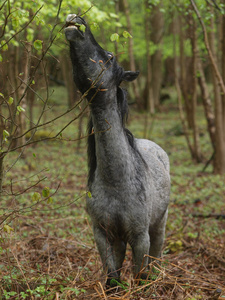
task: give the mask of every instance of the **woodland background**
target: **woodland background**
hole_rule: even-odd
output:
[[[25,1],[4,0],[0,5],[0,193],[1,200],[0,209],[0,299],[181,299],[225,299],[225,223],[225,78],[225,1],[208,0],[158,1],[144,1],[129,0],[107,1],[96,0],[93,4],[89,1],[73,0],[69,1]],[[87,21],[96,39],[103,48],[113,52],[125,70],[140,70],[139,78],[129,86],[124,86],[129,91],[130,115],[128,126],[136,137],[152,139],[164,148],[170,157],[172,186],[170,211],[162,264],[152,266],[152,276],[141,286],[135,285],[131,270],[131,254],[129,249],[123,269],[124,282],[119,290],[107,295],[103,289],[104,280],[88,217],[85,211],[86,181],[86,123],[88,116],[88,108],[84,98],[79,94],[73,82],[69,50],[63,31],[66,17],[69,13],[81,14]]]

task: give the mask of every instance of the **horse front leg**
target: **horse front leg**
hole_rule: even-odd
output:
[[[114,240],[113,249],[114,260],[117,272],[120,277],[120,275],[121,271],[123,262],[125,258],[126,248],[126,244],[123,240],[119,239]]]
[[[148,232],[146,232],[136,237],[133,241],[131,245],[132,249],[134,265],[134,273],[136,278],[146,279],[148,275],[148,274],[145,269],[142,273],[142,269],[146,268],[148,266],[149,260],[148,256],[144,256],[149,254],[150,244],[150,238]]]
[[[116,282],[113,282],[112,279],[119,281],[119,274],[117,271],[116,263],[115,263],[113,251],[113,241],[109,241],[108,237],[107,236],[107,231],[100,227],[94,225],[93,229],[95,241],[102,261],[104,270],[107,272],[107,278],[106,287],[112,287],[116,286]]]

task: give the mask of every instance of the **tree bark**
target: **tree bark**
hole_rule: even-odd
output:
[[[184,47],[184,43],[185,39],[183,25],[183,19],[180,15],[179,20],[179,39],[180,59],[180,85],[182,93],[184,100],[184,104],[186,115],[188,126],[188,128],[192,128],[192,124],[191,115],[192,115],[191,102],[189,101],[190,97],[191,97],[189,91],[188,93],[188,88],[190,85],[190,69],[189,71],[190,65],[190,61],[187,60],[187,57],[185,57]]]
[[[201,157],[199,139],[199,132],[196,118],[197,100],[197,41],[196,30],[197,32],[196,24],[193,18],[191,16],[190,25],[191,38],[192,54],[191,68],[192,80],[192,96],[190,100],[191,104],[191,110],[192,114],[191,115],[192,127],[194,146],[194,158],[197,162],[201,162]]]
[[[119,55],[118,45],[117,40],[114,45],[115,45],[115,53],[118,63],[119,61],[119,57],[118,53]],[[114,0],[115,4],[115,12],[118,16],[119,12],[119,0]],[[118,34],[119,29],[120,28],[116,27],[116,33]]]
[[[19,83],[18,96],[18,106],[22,108],[25,111],[19,112],[19,114],[17,120],[17,124],[18,126],[16,134],[19,136],[23,134],[24,131],[25,133],[26,127],[26,117],[25,112],[27,108],[27,86],[29,82],[30,72],[31,48],[32,49],[30,44],[28,42],[27,44],[23,46],[25,47],[23,53],[23,65],[21,65],[21,67],[23,71],[21,75],[17,74],[21,79]],[[17,140],[17,146],[25,145],[25,136],[24,136]],[[19,66],[19,60],[17,63],[18,63]]]
[[[190,13],[186,18],[188,27],[187,28],[187,33],[191,44],[192,56],[190,59],[185,56],[184,43],[184,39],[185,39],[182,26],[183,25],[181,17],[179,17],[179,22],[177,31],[179,32],[180,42],[179,41],[180,54],[180,87],[182,92],[188,127],[191,131],[193,139],[193,145],[189,146],[192,157],[197,163],[201,162],[202,157],[200,149],[199,136],[199,132],[196,118],[197,106],[197,46],[196,25],[195,20]],[[179,83],[176,78],[176,83],[176,87]],[[187,129],[184,130],[186,131],[185,136],[187,133]],[[181,105],[179,102],[179,109]],[[188,143],[191,143],[189,139]],[[179,101],[179,95],[178,98]]]
[[[224,126],[223,105],[222,100],[221,91],[215,70],[212,65],[212,76],[214,93],[215,111],[215,123],[216,127],[215,142],[216,140],[215,147],[214,172],[220,174],[221,174],[225,173],[225,142],[224,133],[225,135]],[[214,21],[211,17],[210,24],[211,29],[208,34],[209,40],[209,45],[212,55],[214,58],[214,63],[217,65],[216,53],[215,44]],[[221,59],[224,60],[224,58]],[[225,55],[224,53],[223,56]]]
[[[67,54],[63,53],[62,54],[60,58],[60,65],[62,69],[63,78],[67,89],[68,95],[68,107],[72,107],[77,100],[78,100],[78,96],[76,87],[73,80],[73,75],[71,67],[70,59]]]
[[[202,63],[200,59],[198,59],[198,66],[199,78],[198,78],[202,96],[203,104],[205,115],[207,122],[208,131],[211,141],[212,146],[215,151],[215,141],[216,143],[215,134],[216,129],[215,126],[215,115],[214,115],[212,102],[210,98],[210,93],[209,95],[208,87],[206,82],[205,75],[203,70]]]
[[[175,85],[177,93],[178,106],[181,122],[184,133],[185,138],[192,158],[194,157],[194,150],[190,140],[189,135],[188,128],[186,124],[186,121],[183,109],[182,100],[182,94],[180,85],[179,81],[178,72],[179,67],[177,55],[176,50],[176,36],[178,33],[178,24],[177,19],[178,18],[174,17],[173,22],[173,43],[174,63],[174,75]]]
[[[133,40],[134,39],[130,38],[128,40],[129,53],[130,69],[132,71],[136,71],[134,55],[133,54]],[[130,17],[130,13],[128,0],[123,0],[124,10],[126,16],[128,32],[132,35],[132,27]],[[133,88],[134,93],[135,97],[137,103],[140,104],[141,98],[140,100],[140,95],[139,91],[138,84],[137,80],[136,80],[132,82]]]
[[[162,82],[162,52],[160,48],[160,46],[162,43],[164,24],[164,15],[161,11],[162,4],[159,4],[152,7],[150,22],[152,30],[151,33],[151,40],[157,47],[156,51],[155,52],[152,56],[151,62],[152,70],[152,80],[153,98],[155,103],[155,107],[159,107],[160,103],[160,93]]]
[[[222,60],[221,58],[222,64],[222,72],[223,82],[225,82],[225,17],[223,14],[222,19],[222,46],[221,44],[222,52]],[[225,157],[225,95],[223,92],[222,97],[222,104],[221,102],[222,108],[222,126],[223,144],[223,157]],[[225,173],[225,161],[224,163],[223,170],[220,172]],[[223,1],[223,4],[225,4],[225,1]]]
[[[150,51],[150,16],[148,12],[149,6],[149,4],[147,0],[145,2],[145,9],[146,7],[145,14],[145,30],[146,50],[147,70],[147,76],[146,81],[144,94],[144,98],[146,98],[146,104],[147,112],[151,114],[154,114],[155,112],[155,102],[153,97],[152,80],[151,58]]]
[[[4,169],[3,167],[4,157],[2,154],[0,157],[0,200],[2,196],[2,187],[3,183]]]

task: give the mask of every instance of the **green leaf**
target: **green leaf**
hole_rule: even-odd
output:
[[[93,29],[99,29],[99,27],[98,23],[95,22],[94,21],[91,25]]]
[[[14,101],[15,100],[11,97],[9,97],[8,102],[9,105],[12,105]]]
[[[8,49],[8,43],[7,45],[5,40],[2,40],[1,43],[2,47],[1,45],[1,50],[3,51],[7,51]]]
[[[30,28],[27,28],[27,41],[32,42],[33,41],[34,33],[34,29]]]
[[[4,98],[4,96],[1,92],[0,95],[0,97]]]
[[[43,42],[42,40],[35,40],[33,44],[35,49],[38,50],[42,50]]]
[[[50,193],[50,189],[47,187],[45,187],[42,191],[43,198],[44,197],[48,197]]]
[[[132,38],[132,36],[128,31],[124,31],[123,34],[124,37],[127,38]]]
[[[3,60],[1,53],[0,56],[0,62],[4,61]]]
[[[35,192],[32,196],[32,201],[34,202],[38,202],[41,198],[41,194],[37,192]]]
[[[11,231],[14,231],[14,229],[8,225],[6,223],[3,227],[3,230],[9,234]]]
[[[117,41],[115,42],[119,42],[119,34],[117,33],[115,33],[111,35],[110,39],[112,42]]]
[[[21,106],[17,106],[17,111],[18,113],[23,112],[25,112],[25,109],[22,107]]]
[[[117,15],[114,13],[109,13],[110,17],[113,18],[119,19],[117,18],[119,18],[118,15]]]
[[[92,198],[92,195],[90,191],[89,190],[87,194],[89,198]]]
[[[86,28],[86,27],[83,23],[81,26],[80,24],[79,30],[82,30],[80,31],[85,32]]]
[[[47,26],[48,26],[51,31],[53,27],[51,24],[47,24]]]
[[[8,131],[7,130],[3,130],[3,140],[6,141],[7,141],[7,139],[9,136],[10,135]]]
[[[47,203],[50,204],[54,203],[53,202],[53,198],[51,197],[50,197],[47,199]]]

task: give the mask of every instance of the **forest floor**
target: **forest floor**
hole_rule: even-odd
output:
[[[213,175],[211,165],[203,172],[205,164],[212,154],[205,122],[199,107],[198,123],[200,130],[200,139],[203,163],[195,164],[190,157],[180,123],[179,114],[175,106],[167,102],[162,107],[162,111],[146,122],[146,114],[138,113],[131,109],[128,127],[136,137],[143,138],[145,134],[150,139],[159,144],[169,154],[171,166],[171,199],[163,255],[162,259],[150,266],[151,271],[147,280],[138,285],[132,274],[131,250],[128,248],[122,271],[122,284],[116,290],[104,291],[105,277],[93,237],[90,221],[85,209],[87,169],[86,160],[86,139],[82,139],[79,144],[75,140],[78,135],[78,122],[74,122],[58,140],[40,143],[26,148],[21,159],[15,160],[19,153],[13,153],[7,156],[5,167],[8,171],[5,178],[4,189],[8,196],[3,197],[0,208],[1,219],[0,244],[0,299],[145,299],[225,299],[225,220],[217,215],[225,215],[225,176]],[[47,135],[64,125],[60,123],[44,129],[40,134]],[[66,108],[56,104],[51,111],[53,115]],[[65,118],[69,120],[72,114]],[[86,123],[86,115],[83,122]]]

